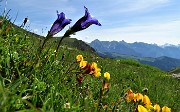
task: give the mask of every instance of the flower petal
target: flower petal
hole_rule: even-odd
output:
[[[110,74],[107,72],[106,73],[105,71],[104,76],[108,81],[110,78]]]
[[[84,6],[85,12],[85,17],[88,17],[90,14],[88,10],[89,9]]]
[[[134,94],[132,90],[130,88],[126,93],[126,101],[129,102],[132,100],[133,100],[134,96]]]
[[[83,61],[83,56],[81,55],[77,55],[76,58],[77,62],[79,62]]]
[[[59,15],[57,12],[58,20],[63,20],[65,17],[65,15],[62,11]]]
[[[88,63],[89,62],[85,61],[82,60],[79,65],[81,69],[82,68],[85,68]]]
[[[102,25],[98,22],[98,20],[92,17],[89,12],[87,8],[85,7],[84,6],[85,10],[85,15],[76,22],[71,28],[74,32],[80,31],[85,29],[89,27],[90,25],[94,24],[100,26]]]
[[[151,105],[151,102],[148,96],[146,95],[144,95],[143,100],[144,105],[148,106],[147,107]]]
[[[100,26],[101,26],[101,25],[96,18],[88,17],[88,19],[84,22],[81,23],[82,28],[86,28],[93,24]]]
[[[57,13],[58,18],[57,19],[53,24],[48,34],[50,36],[52,36],[56,34],[62,30],[66,25],[70,24],[71,20],[72,19],[66,19],[65,15],[62,11],[60,14]]]
[[[138,112],[148,112],[148,110],[144,107],[142,105],[138,105]]]
[[[134,94],[134,101],[136,102],[142,100],[143,100],[143,95],[141,93],[138,93]]]
[[[166,106],[165,106],[163,107],[162,108],[162,112],[171,112],[171,108],[170,108]]]
[[[157,104],[155,104],[154,107],[154,111],[156,112],[160,112],[161,109],[159,105]]]

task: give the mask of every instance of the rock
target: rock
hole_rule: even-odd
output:
[[[173,72],[172,77],[179,79],[180,79],[180,73],[176,74],[174,74]]]

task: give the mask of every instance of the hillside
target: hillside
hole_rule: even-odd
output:
[[[66,45],[64,46],[68,45],[70,47],[76,48],[84,51],[85,50],[89,51],[90,52],[95,53],[95,50],[87,44],[81,40],[77,40],[76,38],[70,38],[68,37],[64,39],[63,45]],[[31,37],[35,42],[38,46],[39,44],[39,43],[43,41],[45,37],[34,33],[26,30],[14,24],[9,21],[10,26],[14,27],[15,28],[17,32],[21,32],[22,34],[22,32],[26,34],[26,35]],[[61,37],[53,37],[50,43],[55,42],[53,43],[57,43],[58,39],[59,41]],[[3,19],[0,15],[0,20],[1,20]]]
[[[82,112],[91,111],[112,111],[133,112],[137,109],[138,102],[126,102],[127,90],[132,89],[136,93],[141,93],[145,96],[148,95],[154,107],[157,102],[161,107],[166,106],[171,108],[173,112],[177,112],[180,111],[180,98],[180,81],[173,77],[168,73],[160,70],[154,67],[148,66],[132,60],[103,58],[95,54],[93,49],[83,42],[76,39],[67,38],[61,42],[64,44],[62,44],[58,53],[54,52],[57,45],[57,39],[53,38],[48,41],[43,49],[39,49],[44,38],[40,38],[36,35],[26,32],[22,29],[12,25],[13,24],[9,21],[4,20],[0,26],[0,80],[0,105],[0,111],[17,111],[21,112],[26,111],[32,112],[33,111],[41,112],[54,111],[84,111]],[[76,59],[76,55],[82,54],[85,62],[81,65]],[[101,76],[97,77],[94,75],[97,71],[101,71]],[[104,75],[107,71],[110,75],[108,79]],[[87,60],[88,64],[82,69]],[[96,67],[89,69],[89,66]],[[95,61],[97,64],[92,65]]]
[[[171,73],[173,77],[178,78],[176,79],[180,79],[180,67],[176,68],[170,71],[169,73]]]
[[[170,71],[170,73],[172,73],[179,74],[180,72],[180,67],[176,68]]]
[[[95,48],[93,48],[81,40],[79,40],[75,38],[71,38],[67,37],[68,38],[65,38],[62,44],[65,45],[69,45],[67,46],[71,47],[84,51],[88,51],[92,53],[96,53],[97,52],[93,49]],[[54,37],[55,42],[56,42],[61,39],[59,38],[61,37]]]
[[[106,52],[102,53],[97,53],[102,57],[107,57],[117,59],[130,59],[135,60],[143,64],[145,64],[156,67],[164,71],[171,71],[171,70],[176,68],[180,66],[180,59],[170,58],[171,57],[162,56],[157,58],[147,57],[140,57],[129,55],[124,55],[115,53],[111,53]]]
[[[140,60],[138,61],[144,64],[147,64],[153,66],[154,66],[161,69],[162,70],[167,71],[171,71],[171,70],[176,68],[180,66],[180,59],[176,59],[164,56],[163,57],[159,57],[154,59],[154,61],[142,60]]]

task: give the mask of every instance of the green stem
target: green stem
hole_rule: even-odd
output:
[[[61,38],[56,49],[56,53],[55,56],[56,56],[59,49],[60,45],[62,41],[65,37],[64,36],[62,37]]]
[[[42,47],[41,45],[39,48],[39,53],[41,53],[45,45],[45,43],[53,36],[51,36],[48,34],[43,41]]]
[[[70,35],[74,33],[71,29],[72,28],[68,29],[65,33],[61,38],[56,49],[56,52],[55,57],[56,57],[61,43],[64,38],[66,37],[70,37]]]
[[[41,51],[42,50],[44,46],[48,39],[46,37],[43,41],[43,43],[41,47]]]

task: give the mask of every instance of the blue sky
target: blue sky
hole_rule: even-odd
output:
[[[62,36],[66,30],[76,22],[80,18],[84,15],[84,5],[88,8],[91,15],[98,19],[102,26],[92,25],[87,29],[77,33],[71,37],[77,38],[86,42],[90,42],[95,39],[112,41],[114,40],[119,41],[123,40],[130,43],[134,42],[138,42],[155,43],[159,45],[162,45],[166,43],[173,44],[180,44],[180,0],[25,0],[7,0],[6,10],[11,9],[10,16],[14,19],[17,17],[15,24],[20,25],[23,21],[24,18],[28,16],[29,20],[27,29],[32,31],[41,35],[46,35],[52,24],[57,18],[56,11],[57,10],[65,13],[66,17],[72,19],[72,23],[67,26],[64,30],[54,36]],[[0,3],[0,13],[2,14],[5,4],[5,1]]]

